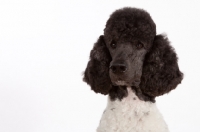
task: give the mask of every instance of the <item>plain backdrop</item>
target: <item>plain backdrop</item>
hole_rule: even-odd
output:
[[[181,85],[168,94],[157,98],[157,105],[164,117],[168,125],[171,132],[200,132],[200,48],[200,2],[193,0],[181,0],[161,1],[147,0],[145,1],[139,0],[120,1],[114,0],[97,1],[77,0],[72,1],[66,0],[2,0],[0,2],[0,132],[94,132],[97,127],[103,111],[106,107],[107,97],[93,92],[87,84],[82,81],[82,74],[88,61],[90,51],[99,36],[103,34],[103,30],[106,22],[110,14],[117,9],[124,7],[135,7],[144,9],[148,11],[157,25],[157,34],[166,33],[168,36],[179,57],[179,66],[181,70],[185,75]]]

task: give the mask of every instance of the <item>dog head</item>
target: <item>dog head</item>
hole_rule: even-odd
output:
[[[107,47],[111,56],[112,60],[110,63],[110,69],[109,71],[112,84],[116,85],[137,86],[140,84],[142,72],[142,68],[144,60],[146,54],[150,49],[152,45],[154,38],[156,34],[156,27],[154,23],[149,14],[142,10],[140,10],[133,8],[125,8],[121,10],[118,10],[111,15],[109,20],[107,22],[106,27],[104,31],[104,39]]]
[[[114,12],[110,17],[107,22],[104,31],[104,35],[100,36],[98,40],[95,44],[90,54],[90,59],[84,74],[84,81],[88,83],[94,91],[98,93],[107,94],[113,91],[118,91],[119,92],[118,88],[123,89],[122,86],[128,86],[134,88],[142,94],[146,96],[155,97],[167,93],[176,87],[182,80],[183,76],[179,69],[177,62],[177,58],[176,54],[174,50],[171,46],[167,38],[163,35],[156,35],[156,26],[149,14],[145,11],[140,9],[132,8],[124,8]],[[125,91],[123,95],[127,95]]]

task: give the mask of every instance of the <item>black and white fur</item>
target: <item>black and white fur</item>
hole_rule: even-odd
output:
[[[87,65],[87,67],[84,73],[84,81],[90,85],[93,91],[106,95],[108,94],[108,103],[97,130],[99,132],[168,132],[168,128],[156,106],[155,99],[156,97],[167,93],[176,88],[176,86],[183,80],[183,74],[180,72],[177,61],[177,56],[167,37],[163,35],[156,35],[156,26],[151,17],[147,12],[141,9],[131,8],[124,8],[115,11],[110,17],[107,22],[104,31],[104,35],[101,35],[95,44],[90,54],[90,59]]]

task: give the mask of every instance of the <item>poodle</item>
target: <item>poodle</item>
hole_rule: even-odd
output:
[[[176,88],[178,84],[180,84],[183,78],[183,74],[179,69],[177,61],[177,56],[166,35],[156,35],[156,26],[149,13],[142,9],[125,7],[125,8],[120,9],[111,14],[106,24],[104,31],[104,35],[101,35],[98,39],[90,53],[90,59],[85,70],[83,80],[90,85],[92,90],[97,93],[108,95],[108,104],[103,114],[99,125],[96,132],[169,132],[168,128],[162,116],[157,108],[155,101],[156,97],[167,93]]]

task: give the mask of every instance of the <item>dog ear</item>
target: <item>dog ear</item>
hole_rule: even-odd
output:
[[[96,93],[100,93],[105,95],[109,93],[109,91],[111,88],[112,87],[110,78],[109,77],[109,66],[111,59],[110,53],[109,52],[104,41],[104,35],[100,36],[97,42],[95,43],[93,48],[90,53],[90,59],[85,70],[84,75],[83,81],[84,81],[92,87],[90,88],[96,92]]]
[[[142,74],[140,87],[143,93],[153,97],[159,96],[169,92],[174,89],[175,89],[177,85],[181,82],[183,78],[183,74],[180,72],[177,61],[177,56],[174,49],[171,46],[167,37],[163,35],[157,35],[154,40],[153,45],[150,51],[146,54],[143,66],[143,70]]]

